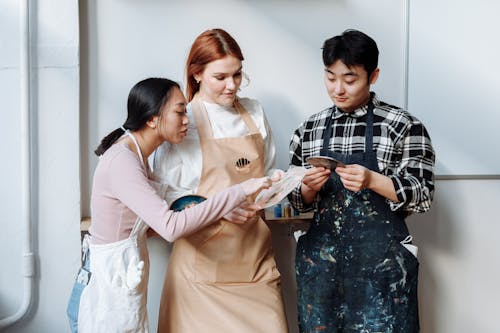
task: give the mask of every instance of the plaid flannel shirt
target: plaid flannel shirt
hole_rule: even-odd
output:
[[[428,132],[420,121],[406,111],[378,100],[376,95],[372,93],[374,106],[373,143],[376,152],[378,164],[381,173],[391,178],[399,201],[398,203],[386,200],[392,211],[402,211],[407,213],[422,212],[429,210],[433,198],[434,188],[434,171],[435,155]],[[334,106],[311,116],[294,131],[290,144],[291,165],[310,167],[305,161],[308,157],[318,155],[323,144],[323,135],[327,118],[332,117],[333,134],[329,144],[329,149],[339,153],[348,154],[365,152],[365,139],[367,104],[351,113],[344,113]],[[317,206],[317,199],[309,206],[303,203],[299,185],[288,195],[288,199],[295,208],[301,211],[307,211]]]

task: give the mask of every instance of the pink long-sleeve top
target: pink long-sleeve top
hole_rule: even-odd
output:
[[[138,216],[163,238],[169,241],[174,241],[209,224],[225,215],[246,200],[246,196],[241,185],[234,185],[197,205],[179,212],[169,210],[168,204],[158,195],[138,157],[125,143],[119,142],[108,149],[100,159],[94,174],[93,187],[91,199],[91,213],[92,223],[89,231],[95,244],[104,244],[118,241],[128,237]]]

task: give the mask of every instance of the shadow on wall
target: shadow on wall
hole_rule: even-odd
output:
[[[270,223],[269,226],[271,231],[273,247],[277,266],[281,276],[281,288],[283,300],[285,307],[289,333],[298,333],[298,325],[297,304],[296,289],[295,266],[295,257],[296,243],[289,225],[273,223]]]
[[[454,256],[460,256],[458,245],[461,243],[460,236],[456,227],[453,222],[455,219],[449,207],[454,207],[453,202],[464,202],[465,198],[460,198],[456,196],[461,192],[457,190],[452,198],[440,195],[438,184],[437,184],[432,207],[427,213],[421,214],[415,214],[409,217],[408,222],[408,226],[413,237],[413,242],[420,248],[418,253],[420,263],[419,270],[419,307],[421,331],[427,333],[437,333],[439,330],[438,316],[439,308],[439,296],[443,294],[442,286],[440,286],[438,276],[440,276],[437,258],[442,255],[453,257]],[[450,194],[449,189],[446,192]]]
[[[98,159],[93,152],[97,145],[100,139],[97,134],[98,120],[96,113],[90,110],[98,110],[97,98],[93,97],[98,95],[100,80],[98,80],[98,68],[95,64],[98,52],[98,46],[93,44],[89,47],[98,32],[96,6],[94,3],[86,1],[79,1],[80,21],[80,60],[81,64],[80,77],[80,156],[81,215],[84,217],[90,216],[90,196],[92,185],[93,175]]]

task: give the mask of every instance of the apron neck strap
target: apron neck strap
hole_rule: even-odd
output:
[[[260,132],[255,124],[250,115],[237,98],[234,103],[234,106],[236,110],[237,110],[244,121],[250,132],[250,134],[255,134]]]
[[[325,128],[323,132],[323,144],[322,151],[326,151],[325,152],[329,150],[329,146],[330,138],[331,138],[333,134],[332,121],[335,110],[335,106],[331,108],[331,113],[327,118],[325,125]]]
[[[370,99],[366,116],[366,120],[365,143],[365,151],[373,151],[373,119],[374,117],[373,112],[374,106],[372,100]],[[333,134],[333,129],[332,125],[334,113],[337,106],[332,107],[332,111],[330,116],[328,116],[323,134],[323,151],[329,151],[329,143],[331,138]]]
[[[196,129],[200,138],[213,138],[213,133],[208,116],[206,112],[202,101],[195,95],[191,103],[192,107],[193,115],[195,122]]]
[[[128,137],[129,136],[134,143],[136,147],[136,149],[138,153],[140,161],[143,167],[146,168],[145,165],[142,154],[142,152],[139,145],[137,140],[133,134],[128,130],[126,130],[125,133]]]
[[[141,218],[137,217],[133,227],[129,236],[129,238],[136,236],[144,235],[145,233],[149,227]],[[149,171],[146,167],[142,156],[142,152],[139,145],[137,140],[133,134],[133,133],[126,129],[125,133],[134,143],[136,147],[139,157],[141,163],[146,172],[147,175],[149,175]]]
[[[131,232],[130,233],[129,238],[137,236],[144,235],[149,227],[140,217],[137,217]],[[138,142],[133,133],[129,130],[122,127],[125,131],[125,135],[126,135],[131,139],[134,144],[136,149],[137,149],[137,154],[139,155],[139,159],[141,162],[142,167],[146,170],[146,174],[149,175],[149,171],[146,167],[146,164],[144,164],[144,160],[142,157],[142,152]]]
[[[374,116],[373,112],[374,106],[372,100],[369,101],[368,108],[366,118],[366,122],[365,143],[365,151],[372,151],[373,149],[373,120]]]
[[[213,133],[203,101],[196,94],[192,101],[192,106],[193,114],[197,130],[200,137],[205,138],[213,138]],[[237,98],[234,102],[234,107],[239,114],[242,119],[249,130],[250,134],[260,133],[255,123],[249,114],[246,110],[241,104]]]

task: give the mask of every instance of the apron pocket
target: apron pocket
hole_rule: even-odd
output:
[[[239,156],[232,161],[232,168],[239,174],[248,174],[250,173],[257,168],[259,163],[260,163],[259,155],[257,154],[251,154],[251,156]],[[235,155],[239,153],[235,152]]]
[[[414,276],[418,276],[418,269],[419,263],[418,259],[416,255],[419,249],[414,245],[409,243],[405,243],[401,242],[396,242],[394,246],[398,251],[396,253],[396,259],[401,267],[405,269],[407,275],[407,279],[411,279]]]
[[[100,265],[95,274],[98,274],[100,279],[102,279],[104,286],[118,295],[125,295],[132,296],[143,292],[147,287],[148,271],[147,258],[141,259],[139,250],[134,247],[130,247],[122,251],[111,254],[113,255],[103,257],[105,260]]]
[[[404,239],[404,240],[399,243],[405,248],[416,258],[417,258],[418,252],[418,247],[412,244],[411,245],[412,238],[411,234]]]
[[[376,285],[380,290],[386,290],[387,293],[397,296],[405,293],[405,289],[409,281],[412,281],[418,274],[418,261],[411,252],[406,249],[398,240],[392,240],[383,257],[380,257],[374,261],[373,271],[370,273],[371,269],[366,271],[368,272],[367,278],[372,279]]]
[[[269,233],[264,221],[260,220],[254,223],[245,225],[239,225],[226,222],[222,222],[219,228],[200,243],[196,250],[194,266],[194,278],[196,282],[211,283],[250,283],[279,276],[273,269],[275,262],[269,252],[271,248]]]

